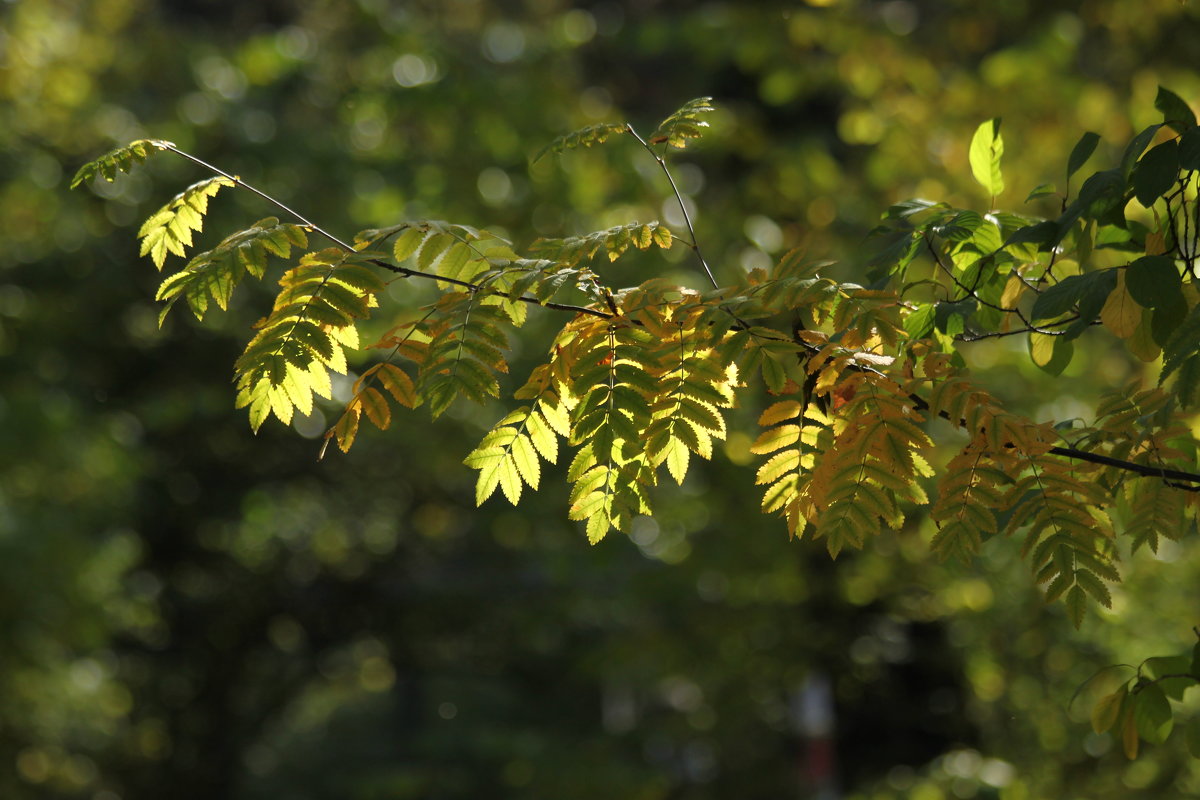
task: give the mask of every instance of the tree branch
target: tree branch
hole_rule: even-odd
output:
[[[485,294],[502,297],[551,309],[590,315],[606,319],[614,315],[596,309],[577,305],[541,301],[537,298],[523,295],[512,299],[502,291],[492,290],[475,283],[399,266],[376,258],[368,258],[369,263],[404,277],[416,277],[445,282]],[[277,199],[241,179],[165,141],[163,147],[231,181],[236,185],[253,193],[280,209],[348,253],[358,253],[354,247],[318,225]]]

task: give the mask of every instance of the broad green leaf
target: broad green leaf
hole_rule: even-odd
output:
[[[1155,342],[1167,350],[1169,344],[1174,343],[1174,347],[1196,347],[1197,341],[1185,342],[1176,335],[1188,317],[1188,305],[1181,295],[1174,300],[1163,303],[1153,310],[1150,327]],[[1178,354],[1186,355],[1196,351],[1194,349],[1184,352],[1173,350],[1165,355],[1172,358]]]
[[[1187,724],[1186,731],[1186,743],[1188,751],[1193,758],[1200,759],[1200,716],[1192,718]]]
[[[1173,717],[1169,701],[1161,688],[1156,684],[1144,684],[1130,696],[1135,705],[1134,713],[1137,731],[1141,738],[1153,744],[1163,744],[1173,727]]]
[[[1144,308],[1158,308],[1183,302],[1181,278],[1179,270],[1170,256],[1145,256],[1132,262],[1126,271],[1125,280],[1130,296]]]
[[[1200,126],[1190,128],[1181,135],[1178,144],[1179,167],[1184,170],[1200,170]]]
[[[1040,222],[1022,227],[1015,231],[1005,242],[1005,246],[1026,243],[1043,245],[1051,242],[1059,231],[1059,224],[1053,220],[1045,220]]]
[[[1175,700],[1182,700],[1185,690],[1197,685],[1197,681],[1189,676],[1191,658],[1187,655],[1165,657],[1153,657],[1146,660],[1142,667],[1143,672],[1148,678],[1156,680],[1157,684],[1168,698]],[[1163,677],[1168,675],[1180,676],[1182,677]]]
[[[1183,133],[1192,128],[1196,128],[1196,117],[1186,102],[1176,94],[1160,85],[1155,100],[1155,108],[1164,114],[1164,123],[1170,126],[1178,133]]]
[[[936,316],[935,304],[926,303],[918,306],[916,310],[905,317],[904,326],[906,332],[912,339],[920,339],[926,337],[932,332]]]
[[[1000,131],[1001,118],[995,118],[981,124],[977,129],[971,141],[969,152],[969,160],[973,175],[978,182],[984,187],[993,198],[1001,194],[1005,188],[1000,168],[1000,163],[1004,150],[1003,140]]]
[[[1113,270],[1101,270],[1067,277],[1040,294],[1034,304],[1031,314],[1032,321],[1052,319],[1072,311],[1084,298],[1099,295],[1100,304],[1095,307],[1096,314],[1115,285],[1116,278]]]
[[[1127,146],[1122,156],[1120,170],[1123,179],[1127,179],[1142,154],[1163,125],[1159,122],[1144,129],[1135,136]]]
[[[1154,147],[1141,158],[1134,170],[1132,180],[1135,197],[1144,206],[1148,208],[1160,197],[1168,192],[1179,178],[1179,166],[1178,145],[1175,140],[1169,140]]]
[[[1072,150],[1068,159],[1067,174],[1068,181],[1089,159],[1093,153],[1100,139],[1099,135],[1090,131],[1084,133]]]
[[[1104,306],[1116,287],[1117,281],[1117,269],[1106,269],[1086,274],[1087,280],[1078,302],[1079,318],[1064,330],[1063,335],[1066,339],[1074,339],[1086,331],[1100,315]]]
[[[1089,177],[1082,186],[1077,199],[1080,214],[1087,219],[1101,220],[1112,212],[1123,208],[1126,201],[1127,176],[1119,170],[1113,169],[1096,173]]]

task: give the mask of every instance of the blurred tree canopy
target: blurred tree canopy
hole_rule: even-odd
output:
[[[508,2],[191,2],[22,0],[0,15],[0,355],[0,674],[0,795],[16,798],[241,798],[564,797],[1143,798],[1200,793],[1200,770],[1175,738],[1129,763],[1111,736],[1088,733],[1085,705],[1069,697],[1102,666],[1175,650],[1192,639],[1200,556],[1190,540],[1131,558],[1112,611],[1075,633],[1059,609],[1044,607],[1012,543],[998,542],[970,568],[931,560],[925,522],[835,562],[758,514],[744,434],[660,502],[658,515],[592,549],[560,513],[566,490],[546,488],[516,512],[496,504],[474,509],[473,476],[460,463],[495,415],[456,406],[435,426],[411,419],[361,441],[351,457],[314,460],[327,420],[319,415],[249,435],[225,375],[270,293],[260,285],[200,324],[180,314],[157,327],[156,274],[137,253],[135,226],[182,185],[203,177],[184,161],[160,159],[108,186],[103,199],[65,192],[74,168],[105,150],[143,136],[161,137],[254,182],[328,228],[346,232],[426,216],[490,227],[520,242],[653,218],[679,224],[652,163],[631,144],[530,164],[529,157],[560,133],[597,121],[654,121],[692,96],[718,99],[712,134],[675,167],[718,278],[766,264],[798,244],[858,275],[871,245],[863,240],[887,204],[916,194],[965,203],[980,193],[964,167],[971,133],[983,118],[1005,117],[1007,191],[1016,195],[1055,178],[1081,129],[1101,133],[1104,159],[1155,116],[1156,86],[1199,99],[1197,8],[1179,1],[975,4],[960,2]],[[1122,383],[1142,368],[1096,343],[1053,387],[1005,346],[981,350],[1006,401],[1035,417],[1071,418],[1087,396]],[[206,236],[272,213],[248,193],[214,200]],[[538,354],[513,356],[522,375]]]

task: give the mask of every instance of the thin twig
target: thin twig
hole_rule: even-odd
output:
[[[657,162],[666,176],[679,206],[691,239],[688,245],[693,251],[715,290],[720,288],[701,251],[694,227],[681,192],[678,188],[670,171],[663,157],[636,132],[632,125],[627,123],[627,130],[651,155]]]

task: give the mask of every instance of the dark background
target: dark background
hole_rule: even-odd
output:
[[[1175,740],[1131,764],[1086,725],[1086,702],[1068,708],[1072,693],[1098,668],[1190,646],[1200,559],[1193,544],[1133,558],[1113,613],[1074,632],[1058,607],[1045,607],[1012,542],[993,542],[978,563],[939,565],[929,556],[925,520],[832,562],[819,544],[788,541],[782,523],[760,515],[748,448],[757,409],[739,409],[726,452],[655,495],[659,514],[592,548],[566,514],[561,470],[514,510],[498,497],[474,509],[473,473],[460,462],[504,408],[456,406],[434,424],[419,410],[318,463],[319,437],[337,407],[289,428],[270,420],[255,437],[233,404],[232,364],[270,300],[270,283],[244,285],[229,312],[196,323],[181,307],[158,329],[153,265],[136,251],[139,222],[204,173],[166,154],[94,193],[65,188],[78,165],[139,136],[163,138],[246,179],[340,234],[425,216],[492,228],[517,242],[676,215],[655,165],[630,142],[528,162],[554,136],[596,121],[630,120],[644,132],[691,97],[715,96],[712,134],[673,163],[718,277],[726,281],[801,244],[853,278],[872,251],[866,235],[889,202],[918,195],[987,207],[966,166],[966,147],[979,121],[1004,116],[1006,208],[1053,213],[1022,200],[1036,184],[1061,180],[1066,154],[1084,129],[1105,137],[1097,158],[1112,160],[1131,132],[1152,121],[1159,82],[1194,102],[1200,95],[1197,9],[1191,2],[915,2],[503,2],[28,0],[0,4],[0,796],[8,798],[649,798],[1160,798],[1200,791],[1200,773]],[[1097,340],[1058,383],[1030,371],[1022,351],[980,345],[974,355],[1012,406],[1042,418],[1071,418],[1132,368]],[[256,197],[227,190],[211,203],[200,248],[275,211]],[[703,286],[682,252],[615,263],[604,276],[619,286],[656,274]],[[513,356],[513,390],[540,356],[558,320],[548,311],[530,321]],[[429,287],[396,282],[377,318],[379,329],[431,297]]]

